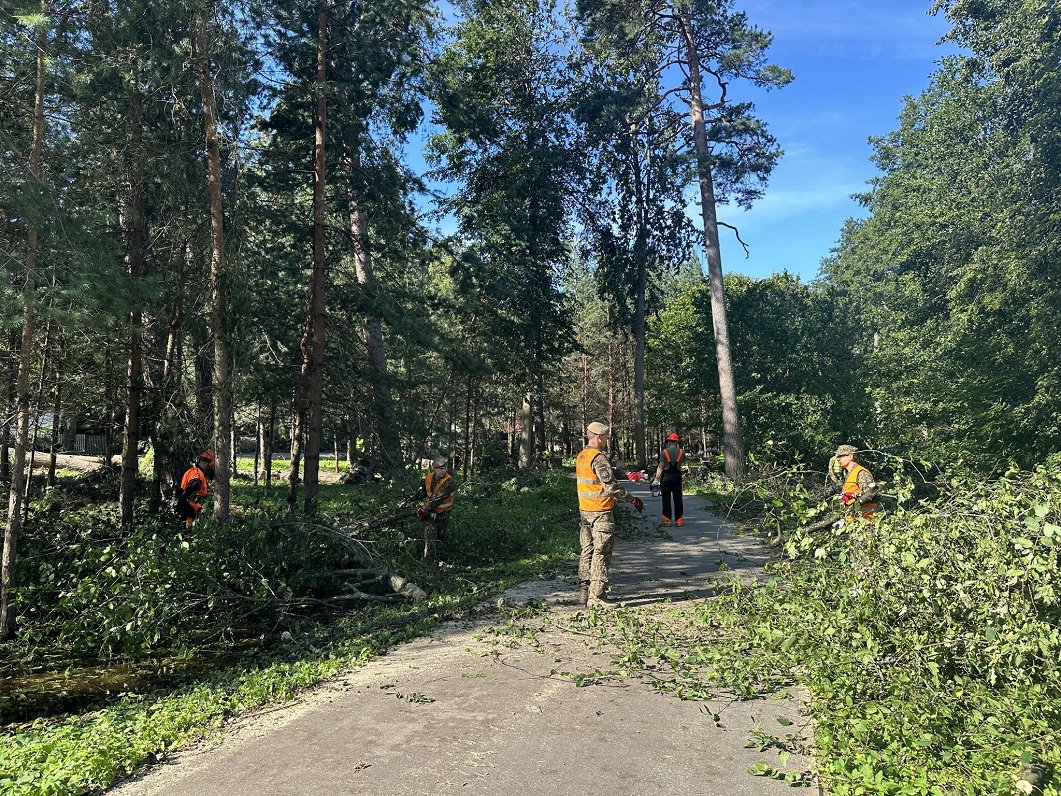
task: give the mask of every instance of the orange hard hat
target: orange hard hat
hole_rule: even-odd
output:
[[[214,451],[210,449],[207,449],[199,454],[199,458],[207,461],[211,464],[216,464],[216,455]]]
[[[666,436],[666,440],[668,441],[679,442],[679,436],[676,432],[672,432]]]

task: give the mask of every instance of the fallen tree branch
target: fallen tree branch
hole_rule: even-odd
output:
[[[386,583],[394,594],[413,602],[419,602],[427,598],[427,593],[421,588],[397,573],[391,572],[377,565],[371,553],[362,541],[353,535],[372,528],[388,527],[399,520],[415,515],[415,508],[403,506],[400,510],[369,522],[343,528],[334,528],[316,523],[308,525],[311,529],[341,543],[361,567],[354,569],[333,571],[337,573],[349,573],[352,577],[367,578],[363,583],[373,580]]]

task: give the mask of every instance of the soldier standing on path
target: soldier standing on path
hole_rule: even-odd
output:
[[[857,449],[848,443],[837,447],[835,458],[843,468],[843,481],[840,487],[840,498],[842,505],[851,511],[845,518],[845,522],[855,521],[859,510],[864,518],[872,522],[877,504],[876,499],[879,487],[870,471],[857,462]]]
[[[613,470],[606,453],[611,429],[603,423],[593,422],[587,426],[587,446],[576,456],[576,474],[580,513],[580,541],[579,576],[581,603],[593,607],[610,607],[615,604],[606,599],[610,565],[614,546],[615,523],[613,514],[616,498],[631,503],[639,513],[645,508],[641,500],[625,491],[617,482],[617,477],[638,481],[644,475],[638,472],[627,473],[621,470]]]
[[[440,456],[432,460],[432,468],[426,475],[417,496],[422,499],[422,504],[417,511],[418,516],[424,524],[425,536],[423,558],[424,562],[433,562],[436,558],[439,546],[444,538],[453,504],[455,491],[455,483],[448,471],[448,459]]]
[[[666,437],[666,444],[660,453],[659,462],[653,481],[660,486],[662,499],[661,522],[665,525],[670,525],[673,517],[675,525],[682,526],[684,522],[682,471],[683,450],[679,444],[680,440],[677,433],[673,432]]]

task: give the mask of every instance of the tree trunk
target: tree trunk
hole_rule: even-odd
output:
[[[11,446],[12,442],[11,427],[11,419],[17,415],[17,385],[19,361],[20,332],[16,329],[10,332],[8,348],[6,352],[5,381],[5,398],[3,416],[3,427],[0,433],[0,480],[10,485],[11,473]]]
[[[263,466],[265,471],[266,489],[272,488],[272,474],[274,434],[276,414],[276,404],[275,399],[270,399],[269,413],[267,424],[263,430],[263,438],[262,442],[263,452]]]
[[[48,373],[51,366],[51,346],[52,326],[50,320],[46,325],[42,349],[43,353],[35,403],[31,401],[32,430],[29,447],[29,458],[24,492],[23,519],[24,523],[28,521],[31,504],[34,472],[41,417],[39,403],[44,394],[44,388],[48,378]]]
[[[520,418],[522,425],[520,441],[519,464],[520,468],[530,468],[533,463],[533,439],[534,395],[530,385],[533,381],[533,375],[528,373],[528,383],[523,397],[520,414]]]
[[[647,460],[646,437],[645,373],[646,321],[646,284],[647,280],[645,256],[646,252],[642,249],[636,256],[638,269],[636,291],[634,326],[635,347],[634,356],[634,414],[633,423],[635,454],[638,469],[645,469]]]
[[[347,415],[347,435],[346,461],[348,469],[352,471],[355,466],[357,429],[356,412],[351,408]],[[353,402],[353,395],[351,398],[351,405]]]
[[[138,472],[140,416],[143,387],[143,366],[142,343],[143,312],[139,302],[139,283],[143,276],[144,252],[146,241],[146,223],[142,203],[143,181],[143,129],[142,98],[139,91],[134,91],[131,100],[132,142],[130,156],[128,205],[123,215],[127,216],[127,273],[132,289],[134,305],[129,316],[125,423],[123,438],[120,490],[120,521],[123,527],[132,527]],[[134,79],[139,80],[135,70]]]
[[[589,363],[588,355],[582,354],[583,386],[581,408],[581,424],[582,428],[580,434],[584,432],[590,420],[588,416],[589,395],[591,387]]]
[[[473,430],[472,427],[472,413],[473,379],[470,373],[467,378],[467,384],[465,404],[465,416],[464,423],[462,469],[461,471],[463,480],[467,480],[471,457],[471,450]]]
[[[633,432],[637,467],[644,469],[647,461],[645,411],[645,359],[647,270],[649,229],[648,224],[647,169],[642,169],[636,138],[631,136],[628,156],[632,171],[635,204],[634,208],[635,218],[634,261],[636,269],[635,282],[635,300],[633,326],[634,343]]]
[[[728,332],[712,170],[712,158],[703,115],[702,87],[699,58],[689,16],[681,12],[680,17],[685,39],[690,95],[689,102],[696,154],[705,237],[705,250],[709,274],[713,327],[716,346],[722,416],[726,474],[733,479],[744,476],[746,465]]]
[[[57,454],[59,438],[60,414],[62,410],[62,394],[66,347],[64,334],[60,333],[60,340],[55,371],[55,378],[52,409],[52,425],[49,450],[49,464],[46,485],[52,488],[56,483]]]
[[[9,640],[15,632],[13,593],[16,583],[17,544],[22,526],[22,501],[29,430],[30,403],[29,386],[35,324],[36,269],[39,250],[38,219],[39,207],[34,207],[28,220],[26,254],[24,263],[23,304],[23,320],[16,391],[18,412],[7,521],[5,527],[2,561],[0,565],[0,640]],[[44,115],[45,33],[42,32],[37,43],[36,76],[31,154],[28,166],[35,197],[40,196],[43,158]]]
[[[230,512],[231,423],[232,416],[229,351],[225,328],[226,306],[223,280],[224,264],[224,221],[221,186],[220,144],[216,118],[216,101],[210,64],[210,48],[205,17],[196,18],[196,57],[203,108],[207,157],[208,190],[211,225],[211,253],[210,262],[211,306],[210,321],[213,344],[213,410],[216,453],[214,515],[219,520],[227,520]]]
[[[607,411],[606,424],[612,429],[612,433],[611,437],[614,442],[615,436],[614,430],[615,396],[614,352],[614,342],[609,334],[608,347],[608,378]]]
[[[325,251],[326,208],[325,204],[326,168],[325,156],[326,130],[326,104],[327,12],[322,8],[318,13],[317,94],[314,113],[315,139],[313,206],[314,225],[312,263],[308,309],[301,346],[302,360],[299,389],[300,396],[299,449],[304,448],[304,479],[305,487],[304,512],[308,517],[316,514],[318,500],[322,418],[322,399],[326,322],[325,290],[327,282]],[[296,462],[293,454],[291,486],[288,498],[289,509],[293,509],[296,500],[297,480]]]
[[[371,388],[372,432],[386,468],[397,470],[403,466],[400,440],[395,428],[393,401],[389,379],[386,351],[381,320],[370,310],[364,313],[363,323]],[[360,192],[356,187],[365,181],[361,171],[360,151],[356,143],[346,144],[346,162],[349,184],[348,192],[349,222],[353,242],[356,277],[369,307],[379,300],[378,287],[375,277],[371,250],[367,215],[362,206]]]
[[[478,450],[478,441],[480,437],[479,431],[480,425],[480,413],[479,409],[480,399],[480,392],[476,388],[472,403],[471,428],[471,439],[468,454],[468,460],[466,468],[468,475],[473,475],[476,471],[480,457]]]
[[[253,466],[253,482],[256,487],[259,482],[259,470],[262,447],[263,429],[263,421],[260,401],[257,406],[255,429],[255,442]]]
[[[537,377],[536,386],[537,396],[535,418],[535,432],[534,436],[535,442],[535,455],[540,454],[547,449],[547,435],[545,406],[546,394],[544,378],[540,370]]]

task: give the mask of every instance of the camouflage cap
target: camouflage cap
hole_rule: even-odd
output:
[[[436,456],[432,461],[432,467],[440,467],[448,465],[448,459],[443,456]]]
[[[853,456],[858,452],[854,445],[846,444],[842,444],[836,449],[835,456],[849,455]]]
[[[610,427],[600,422],[594,421],[587,425],[587,436],[598,436],[610,433]]]

